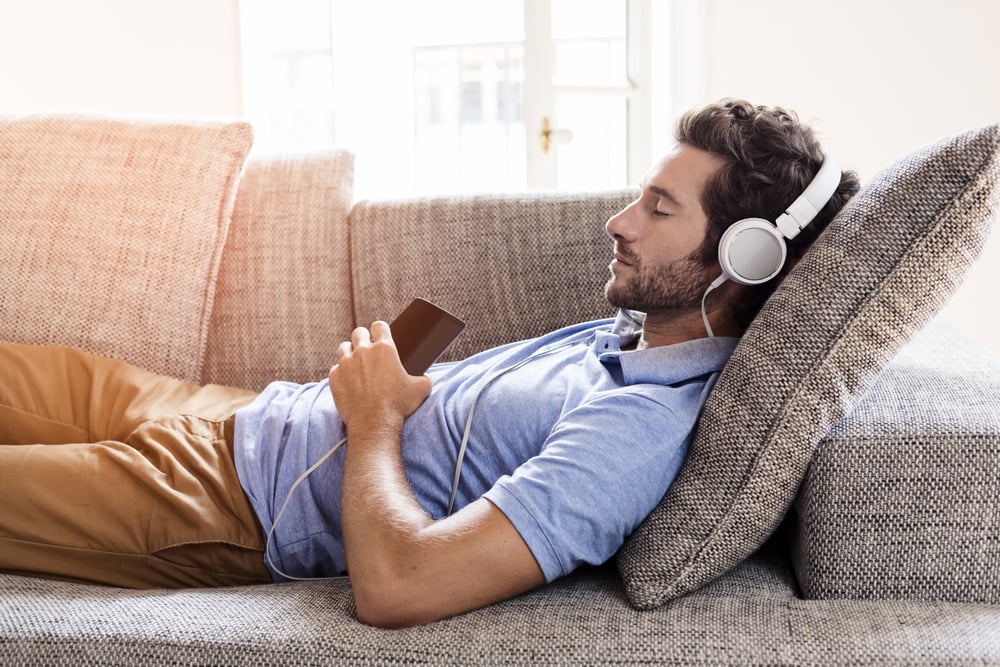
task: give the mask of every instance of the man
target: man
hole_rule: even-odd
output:
[[[274,383],[259,395],[220,386],[196,387],[73,350],[0,345],[0,443],[0,493],[0,570],[138,587],[234,584],[349,574],[360,621],[383,626],[411,625],[453,615],[510,597],[566,574],[582,564],[606,561],[658,502],[680,467],[700,407],[738,338],[778,280],[755,286],[721,281],[717,250],[725,228],[742,217],[776,218],[816,177],[824,158],[812,132],[785,111],[726,100],[685,115],[678,124],[678,146],[647,174],[638,199],[606,223],[613,247],[606,297],[622,311],[615,321],[590,322],[484,352],[459,363],[437,365],[423,378],[405,374],[385,322],[358,329],[339,348],[327,381],[304,385]],[[853,174],[839,172],[816,217],[788,246],[793,262],[858,188]]]

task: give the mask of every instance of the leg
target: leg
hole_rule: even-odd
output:
[[[254,394],[244,390],[214,385],[201,387],[149,372],[122,362],[93,355],[71,348],[0,344],[0,443],[13,444],[98,442],[105,440],[123,441],[143,422],[159,417],[178,414],[195,414],[211,420],[221,420],[252,399]]]
[[[0,345],[0,442],[14,443],[0,447],[0,570],[131,587],[171,587],[270,582],[261,560],[263,542],[260,527],[239,483],[232,458],[231,437],[227,438],[225,416],[253,398],[251,392],[215,386],[200,388],[76,350]]]
[[[126,443],[113,442],[57,445],[0,445],[0,569],[9,572],[136,588],[237,585],[271,581],[262,561],[263,536],[255,515],[237,479],[230,443],[224,435],[225,423],[184,416],[152,421],[141,425]]]

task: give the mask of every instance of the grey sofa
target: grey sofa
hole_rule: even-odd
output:
[[[1000,664],[1000,362],[962,332],[933,318],[978,252],[998,208],[1000,126],[978,129],[914,151],[869,182],[774,295],[740,344],[709,400],[680,478],[611,564],[584,570],[510,601],[423,627],[388,632],[357,623],[348,580],[210,590],[134,591],[0,574],[0,661],[4,664],[698,664]],[[470,325],[450,358],[577,321],[612,315],[601,294],[611,250],[602,223],[629,200],[631,193],[549,194],[351,202],[352,156],[341,151],[248,157],[251,129],[240,123],[62,117],[0,118],[0,275],[3,339],[79,345],[195,381],[259,388],[270,379],[309,380],[325,375],[335,345],[357,324],[393,316],[412,296],[425,296],[463,315]]]

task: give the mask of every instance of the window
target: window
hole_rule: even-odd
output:
[[[521,101],[524,60],[523,44],[519,42],[488,44],[440,46],[419,46],[414,48],[414,91],[416,103],[416,120],[414,130],[415,185],[418,192],[455,191],[523,190],[527,187],[524,163],[524,126]]]
[[[363,198],[470,192],[518,191],[532,188],[599,189],[622,187],[635,182],[648,164],[648,137],[635,131],[649,113],[648,93],[636,71],[644,66],[633,44],[644,32],[633,30],[649,0],[443,0],[360,2],[348,0],[241,0],[247,114],[257,129],[257,147],[267,151],[337,144],[356,154],[356,192]]]
[[[336,140],[333,83],[332,6],[330,0],[289,0],[279,3],[258,0],[241,3],[241,30],[244,37],[243,67],[244,71],[244,100],[246,112],[254,123],[256,145],[274,149],[291,149],[334,144]]]

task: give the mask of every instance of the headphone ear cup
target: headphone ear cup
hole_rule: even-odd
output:
[[[766,282],[777,276],[784,264],[787,254],[785,240],[781,233],[772,223],[760,218],[747,218],[732,224],[725,232],[720,240],[718,258],[724,273],[731,281],[746,285],[754,285]]]

